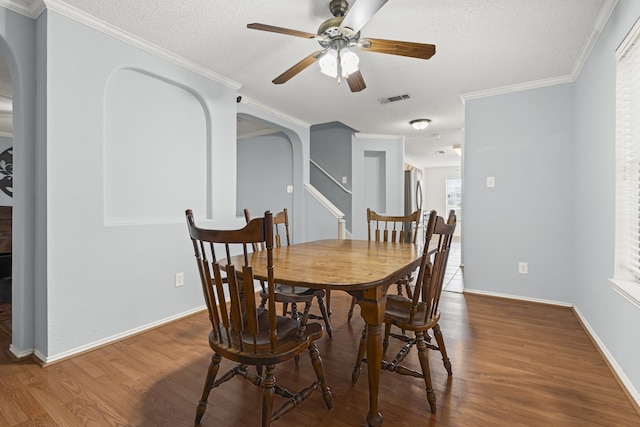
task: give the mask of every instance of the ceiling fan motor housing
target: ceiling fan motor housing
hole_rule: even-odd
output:
[[[348,8],[348,4],[346,0],[332,0],[330,3],[329,7],[331,12],[334,17],[343,17],[345,14]]]

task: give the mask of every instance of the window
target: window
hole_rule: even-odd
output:
[[[446,181],[446,210],[447,214],[450,210],[455,210],[458,216],[461,208],[462,201],[461,194],[461,178],[447,178]]]
[[[616,219],[616,252],[615,257],[614,288],[633,303],[640,307],[640,249],[640,21],[638,21],[616,52]]]

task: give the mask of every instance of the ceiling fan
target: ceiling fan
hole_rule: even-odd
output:
[[[359,92],[367,87],[358,66],[359,57],[350,49],[356,47],[365,51],[383,53],[423,59],[428,59],[435,54],[435,45],[429,44],[372,38],[360,38],[360,31],[374,15],[388,0],[357,0],[350,9],[346,0],[331,0],[329,8],[334,17],[326,20],[319,26],[316,34],[280,27],[257,23],[248,24],[247,28],[318,40],[322,49],[312,53],[274,79],[273,84],[283,84],[318,60],[321,70],[325,74],[338,79],[339,84],[342,76],[346,79],[352,92]]]

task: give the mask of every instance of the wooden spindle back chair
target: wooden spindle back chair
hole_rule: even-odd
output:
[[[377,213],[369,208],[367,208],[367,218],[368,240],[371,241],[391,243],[416,243],[421,216],[421,210],[419,209],[408,215],[404,216],[398,216],[382,215]],[[403,285],[408,296],[411,297],[412,293],[410,284],[413,280],[413,274],[411,273],[396,282],[398,295],[402,294]],[[356,298],[352,298],[351,305],[348,314],[348,322],[352,317],[356,302]]]
[[[298,304],[304,304],[306,312],[302,314],[307,316],[311,319],[319,319],[323,320],[328,336],[332,338],[332,330],[329,315],[325,302],[326,292],[322,289],[311,289],[305,287],[276,284],[275,293],[275,301],[282,303],[282,316],[289,314],[295,319],[298,319],[301,315],[298,310]],[[286,239],[287,246],[291,245],[289,230],[288,212],[286,208],[273,217],[274,228],[276,247],[282,247],[282,236]],[[314,314],[309,312],[313,299],[317,299],[320,316]],[[261,284],[263,289],[261,295],[262,298],[261,305],[263,308],[268,298],[263,282]],[[246,207],[244,210],[245,219],[248,223],[251,217],[249,211]],[[258,251],[261,248],[258,244]]]
[[[436,412],[436,399],[432,388],[428,357],[428,348],[439,351],[449,376],[452,375],[451,364],[447,354],[442,333],[439,324],[440,317],[439,304],[451,243],[456,225],[456,217],[453,210],[446,221],[437,215],[435,211],[431,211],[425,228],[425,240],[422,257],[416,280],[415,288],[411,298],[400,295],[388,295],[384,318],[385,325],[384,352],[388,349],[390,337],[396,338],[405,343],[391,362],[383,359],[381,369],[424,379],[427,397],[432,414]],[[352,376],[352,383],[356,383],[364,357],[367,332],[365,327],[361,340]],[[417,348],[422,372],[415,371],[401,364],[413,346]],[[433,344],[427,332],[432,329],[437,343]],[[390,332],[393,325],[402,330],[401,334]],[[412,331],[414,336],[407,335],[404,331]],[[429,246],[437,238],[435,248]]]
[[[195,425],[199,425],[207,407],[207,401],[211,390],[238,375],[262,389],[262,425],[266,426],[294,408],[317,388],[321,388],[326,406],[331,409],[331,393],[326,383],[323,367],[315,341],[322,336],[322,325],[315,323],[307,324],[307,317],[299,320],[277,316],[275,308],[275,292],[273,254],[273,218],[270,212],[265,212],[265,217],[251,220],[244,228],[237,230],[220,230],[206,229],[196,226],[191,210],[186,210],[186,217],[190,237],[192,241],[200,278],[212,328],[209,337],[209,344],[214,353],[208,370],[202,395],[196,411]],[[276,383],[274,374],[275,365],[300,355],[304,350],[308,350],[317,380],[294,395]],[[254,273],[251,263],[251,253],[248,249],[255,244],[262,244],[267,254],[267,268],[263,275],[267,277],[266,287],[269,298],[267,308],[259,308],[254,288]],[[216,380],[222,358],[237,362],[236,366]],[[273,401],[276,394],[285,398],[285,402],[273,412]],[[242,264],[231,264],[229,259],[238,253],[242,254]],[[222,264],[216,252],[218,247],[227,261]],[[250,373],[247,366],[257,366],[257,374]],[[262,374],[262,367],[266,367],[264,378]]]

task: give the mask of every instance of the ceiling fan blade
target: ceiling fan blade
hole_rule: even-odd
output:
[[[351,28],[356,33],[360,31],[369,21],[373,16],[388,0],[357,0],[348,11],[342,22],[341,26]]]
[[[381,53],[411,57],[423,59],[429,59],[436,53],[436,46],[431,44],[426,44],[411,42],[370,38],[364,38],[359,41],[359,46],[362,50]]]
[[[349,75],[346,79],[352,92],[358,92],[366,88],[366,84],[365,83],[362,75],[359,70]]]
[[[247,24],[247,28],[265,31],[278,33],[282,34],[295,36],[310,39],[317,38],[316,34],[301,31],[280,27],[265,24],[255,23]]]
[[[322,51],[316,51],[303,59],[293,66],[277,77],[272,81],[275,84],[282,84],[286,82],[309,66],[317,61]]]

